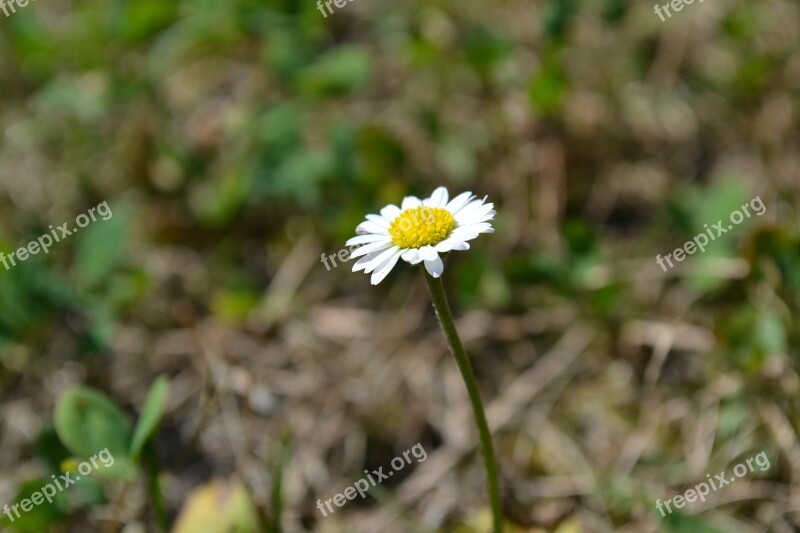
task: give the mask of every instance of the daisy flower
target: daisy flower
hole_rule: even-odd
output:
[[[446,187],[439,187],[427,198],[422,200],[413,196],[404,197],[400,207],[391,204],[381,209],[380,215],[370,214],[356,229],[357,236],[348,240],[346,246],[363,245],[350,255],[351,258],[361,258],[353,265],[353,272],[363,270],[367,274],[372,273],[371,280],[372,285],[379,284],[401,259],[413,265],[423,262],[428,273],[435,278],[441,277],[444,266],[439,254],[455,250],[469,250],[468,242],[482,233],[493,233],[494,229],[490,223],[496,214],[493,203],[486,203],[486,197],[478,199],[470,192],[465,192],[448,201],[449,197]]]
[[[495,232],[490,222],[496,214],[491,203],[486,203],[486,197],[478,199],[468,191],[450,200],[446,187],[438,187],[429,198],[422,200],[413,196],[404,197],[400,207],[389,205],[380,210],[380,215],[370,214],[356,229],[357,236],[346,241],[348,246],[362,245],[349,256],[358,259],[352,270],[372,273],[371,282],[374,286],[384,279],[401,258],[412,265],[423,263],[426,269],[425,276],[437,318],[462,376],[474,415],[480,441],[480,448],[486,471],[487,486],[491,507],[494,533],[503,533],[504,522],[501,490],[492,437],[476,378],[469,359],[462,345],[446,295],[441,277],[444,267],[439,254],[455,250],[469,250],[468,242],[482,233]]]

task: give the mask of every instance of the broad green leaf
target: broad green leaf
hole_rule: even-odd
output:
[[[60,398],[56,407],[54,418],[55,427],[60,439],[71,452],[83,459],[87,459],[107,450],[114,460],[113,465],[95,470],[97,474],[108,477],[132,478],[134,471],[128,456],[131,439],[130,423],[124,413],[107,397],[97,391],[83,387],[76,387],[65,392]]]

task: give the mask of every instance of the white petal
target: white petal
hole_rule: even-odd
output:
[[[396,252],[400,249],[394,246],[385,250],[371,261],[365,264],[364,272],[368,274],[380,266]]]
[[[365,221],[358,225],[355,232],[359,235],[370,234],[379,234],[388,235],[387,228],[370,221]]]
[[[387,239],[387,235],[381,234],[365,234],[367,235],[362,235],[348,239],[345,244],[346,246],[350,246],[369,243]]]
[[[440,277],[443,272],[444,268],[443,261],[437,256],[434,260],[430,261],[426,260],[424,263],[425,267],[428,272],[432,277],[436,278]]]
[[[379,241],[372,243],[366,244],[357,249],[350,254],[351,259],[357,258],[378,251],[383,250],[392,246],[391,239],[387,237],[385,240]]]
[[[419,254],[421,258],[425,261],[431,261],[435,259],[438,255],[435,249],[431,245],[427,245],[419,248]]]
[[[493,233],[494,230],[491,224],[487,222],[481,222],[483,223],[472,224],[461,226],[456,230],[462,230],[468,233]],[[456,229],[452,232],[455,233]]]
[[[457,212],[453,214],[456,219],[464,219],[468,220],[485,202],[485,198],[481,199],[472,200]]]
[[[403,200],[401,206],[402,210],[410,209],[422,206],[422,203],[420,199],[414,196],[406,196]]]
[[[397,215],[401,213],[401,209],[393,204],[390,204],[381,209],[380,213],[391,222]]]
[[[413,265],[420,263],[422,259],[419,253],[418,249],[412,248],[404,251],[402,255],[402,259],[409,263]]]
[[[489,213],[493,211],[494,203],[487,203],[473,207],[468,207],[461,210],[455,217],[459,225],[463,225],[474,222]]]
[[[352,271],[355,272],[365,269],[367,264],[368,264],[377,257],[385,251],[383,249],[378,251],[374,252],[363,257],[358,260],[353,266]]]
[[[479,233],[466,228],[458,228],[453,230],[447,239],[455,239],[463,241],[468,241],[477,238],[479,235]]]
[[[469,244],[460,239],[449,237],[436,245],[435,250],[440,253],[444,253],[453,250],[461,251],[466,250],[470,248]]]
[[[493,220],[497,212],[493,210],[487,214],[481,217],[472,220],[471,223],[472,224],[489,221]]]
[[[431,197],[423,201],[423,205],[430,207],[443,207],[447,204],[448,196],[448,190],[444,187],[439,187],[433,191]]]
[[[402,253],[402,251],[398,249],[394,254],[374,271],[371,277],[371,284],[376,285],[382,281],[395,266]]]
[[[453,213],[454,217],[460,214],[462,215],[467,214],[473,209],[477,208],[484,204],[486,198],[481,199],[472,199],[457,211]]]
[[[388,229],[390,224],[390,220],[380,215],[368,214],[366,216],[367,220],[371,221],[375,223],[380,226]]]
[[[460,194],[451,200],[445,207],[449,211],[454,214],[465,205],[474,197],[471,192],[465,192]]]

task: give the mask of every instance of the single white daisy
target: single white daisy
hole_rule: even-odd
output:
[[[438,187],[428,199],[421,200],[413,196],[404,197],[400,208],[391,204],[381,209],[380,215],[370,214],[356,229],[357,236],[348,240],[346,246],[363,245],[350,255],[351,259],[361,257],[353,266],[353,272],[363,270],[367,274],[372,272],[371,282],[374,286],[381,282],[401,258],[414,266],[422,261],[428,273],[435,278],[440,277],[444,269],[439,253],[469,249],[468,241],[483,233],[493,233],[494,229],[490,223],[496,213],[492,203],[486,203],[486,197],[478,199],[470,192],[465,192],[448,201],[448,190],[444,187]]]

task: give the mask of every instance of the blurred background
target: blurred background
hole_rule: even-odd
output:
[[[439,185],[488,197],[497,206],[496,232],[447,257],[444,281],[486,403],[501,467],[509,532],[790,532],[800,530],[800,443],[798,439],[800,260],[799,3],[787,0],[695,1],[662,23],[650,2],[615,0],[349,2],[325,16],[307,0],[37,0],[0,19],[0,249],[7,254],[105,201],[114,213],[0,274],[0,506],[18,502],[59,473],[107,446],[123,469],[99,471],[12,522],[3,515],[0,529],[19,532],[158,531],[485,532],[490,528],[483,470],[465,390],[434,317],[420,270],[402,263],[376,288],[349,263],[327,269],[320,254],[337,254],[364,216],[409,194],[427,196]],[[429,456],[325,518],[315,506],[420,442]],[[763,451],[771,465],[663,518],[654,503],[665,500]],[[655,261],[758,195],[766,207],[666,273]]]

